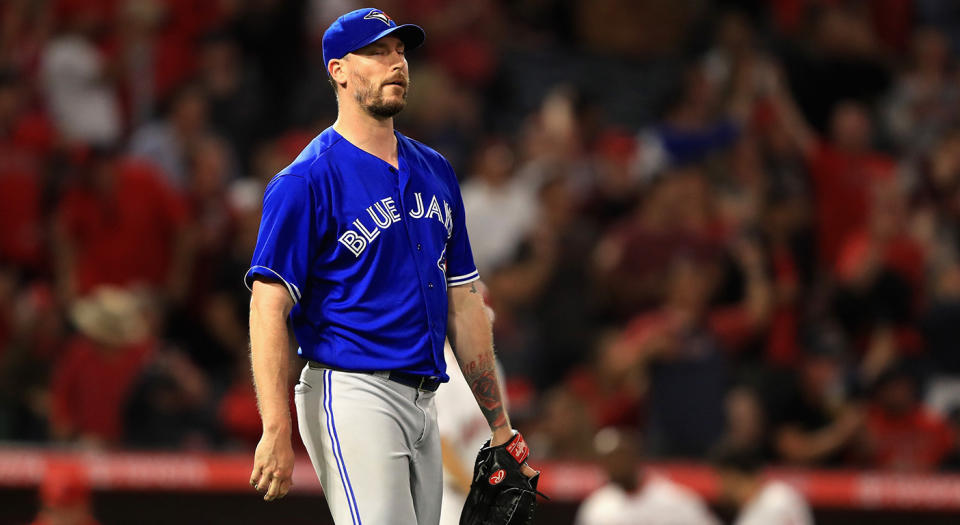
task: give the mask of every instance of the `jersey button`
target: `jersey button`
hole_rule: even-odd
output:
[[[422,247],[421,243],[417,243],[416,247],[418,251],[421,251]]]
[[[434,284],[432,283],[428,283],[428,288],[433,288],[434,286]]]

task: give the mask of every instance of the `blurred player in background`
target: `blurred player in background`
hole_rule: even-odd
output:
[[[438,424],[441,441],[443,472],[443,490],[440,520],[440,525],[455,525],[459,523],[460,515],[470,488],[476,454],[489,436],[489,428],[486,420],[474,401],[474,396],[461,372],[455,367],[449,367],[450,382],[439,389],[436,400]],[[450,362],[455,362],[455,356],[450,345],[445,344],[445,358]]]
[[[721,497],[739,509],[734,525],[813,525],[814,521],[810,507],[801,494],[787,483],[775,480],[764,480],[760,471],[761,461],[755,451],[730,448],[720,452],[716,459],[716,466],[719,474]]]
[[[690,490],[675,483],[664,477],[646,473],[641,477],[638,472],[640,459],[635,441],[632,436],[613,428],[606,428],[599,431],[594,440],[595,453],[609,476],[609,482],[586,498],[580,507],[575,521],[576,525],[718,525],[719,521],[714,517],[699,496]]]
[[[474,464],[477,453],[489,436],[488,423],[476,404],[474,394],[459,368],[452,366],[447,368],[450,381],[439,389],[436,397],[438,425],[441,441],[443,472],[443,490],[440,525],[457,525],[470,487]],[[449,342],[445,346],[445,358],[449,364],[457,361]],[[486,300],[488,291],[487,286],[478,280],[477,287]],[[492,324],[495,317],[493,310],[488,305],[485,310]],[[498,362],[497,370],[499,378],[504,378]]]

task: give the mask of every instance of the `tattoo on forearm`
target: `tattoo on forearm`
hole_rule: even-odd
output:
[[[507,416],[503,406],[501,395],[492,357],[488,352],[476,359],[467,363],[462,367],[465,377],[473,392],[484,415],[492,429],[497,429],[508,425]]]
[[[469,292],[474,294],[479,293],[475,283],[472,283]]]

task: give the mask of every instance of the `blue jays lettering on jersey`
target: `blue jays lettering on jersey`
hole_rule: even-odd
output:
[[[455,174],[447,160],[430,148],[398,133],[398,168],[356,147],[330,127],[315,138],[288,167],[275,176],[265,190],[261,223],[251,266],[243,280],[249,289],[255,275],[283,281],[295,303],[290,316],[301,356],[337,368],[360,371],[401,371],[446,379],[444,353],[448,311],[447,288],[479,279],[466,231],[463,205]]]

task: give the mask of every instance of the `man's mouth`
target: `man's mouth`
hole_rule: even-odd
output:
[[[399,86],[403,88],[407,88],[407,83],[405,80],[399,79],[401,80],[395,80],[384,83],[384,86],[390,85],[394,85]]]

